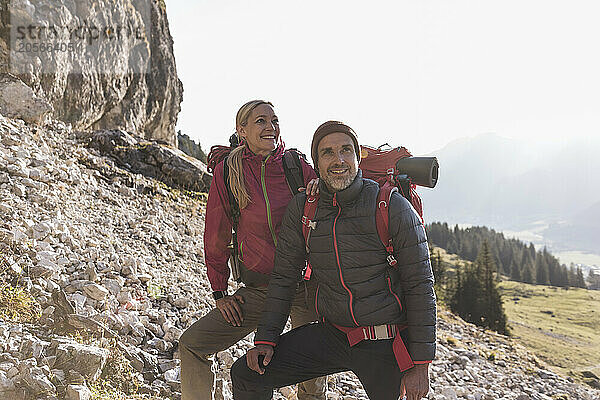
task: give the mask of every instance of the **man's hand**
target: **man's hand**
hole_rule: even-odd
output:
[[[402,378],[401,385],[401,393],[406,395],[406,400],[419,400],[425,397],[429,391],[429,378],[428,373],[429,363],[425,364],[418,364],[406,371]]]
[[[216,305],[227,322],[234,326],[241,326],[243,320],[243,316],[241,308],[238,302],[242,304],[245,302],[242,296],[238,294],[235,294],[230,296],[226,296],[220,299],[216,300]]]
[[[268,365],[272,358],[274,351],[272,346],[268,345],[261,344],[249,350],[246,355],[248,367],[253,370],[262,375],[265,371],[263,367]],[[260,360],[263,358],[260,356],[264,356],[264,360]]]

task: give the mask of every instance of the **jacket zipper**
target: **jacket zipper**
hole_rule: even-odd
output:
[[[320,286],[318,284],[317,287],[315,295],[315,310],[317,318],[317,321],[320,318],[318,310],[318,294]]]
[[[336,226],[337,220],[341,212],[341,207],[337,203],[336,197],[337,193],[334,193],[333,200],[333,205],[338,207],[338,212],[334,220],[333,227],[333,232],[334,246],[337,264],[338,265],[340,280],[343,286],[349,295],[349,307],[352,318],[356,326],[360,326],[355,317],[353,311],[353,296],[351,292],[344,282],[342,272],[341,265],[339,257],[339,253],[337,245],[336,230]]]
[[[269,227],[270,231],[273,241],[274,245],[277,246],[277,239],[273,227],[271,215],[270,205],[267,193],[266,185],[265,180],[265,165],[267,160],[269,159],[270,155],[262,161],[261,170],[261,184],[265,201],[267,217]]]

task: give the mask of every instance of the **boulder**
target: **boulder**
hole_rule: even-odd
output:
[[[44,99],[37,96],[32,89],[17,77],[11,74],[5,73],[0,73],[0,113],[6,117],[21,119],[27,122],[32,123],[39,124],[43,122],[48,114],[53,111],[53,107]]]
[[[86,386],[82,385],[68,385],[66,391],[65,396],[65,400],[89,400],[92,395],[90,390]]]
[[[89,283],[83,287],[83,290],[86,295],[91,298],[98,301],[101,301],[105,299],[109,292],[109,290],[102,286],[98,284],[94,283]]]
[[[67,339],[57,338],[52,340],[49,352],[57,357],[53,367],[59,369],[67,371],[72,370],[76,370],[89,381],[94,381],[99,377],[109,355],[109,351],[95,346],[81,344]]]
[[[49,380],[43,368],[37,367],[35,359],[29,359],[19,364],[18,369],[19,373],[15,378],[16,382],[20,382],[32,392],[39,394],[43,393],[48,394],[53,394],[56,390],[55,386]]]
[[[8,378],[7,373],[4,371],[0,370],[0,397],[4,398],[6,392],[10,392],[14,390],[15,388],[14,384],[12,380]]]
[[[114,158],[120,166],[134,173],[138,173],[161,181],[172,187],[186,190],[201,191],[208,191],[212,177],[208,172],[205,164],[195,158],[188,156],[180,150],[159,141],[148,141],[135,136],[121,130],[101,130],[90,133],[80,132],[79,136],[88,146]],[[120,189],[121,194],[132,198],[132,193],[126,189]]]

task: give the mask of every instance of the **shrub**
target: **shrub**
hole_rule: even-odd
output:
[[[0,319],[8,320],[20,323],[33,323],[37,322],[41,315],[41,307],[33,297],[24,289],[19,287],[15,287],[5,282],[0,282]]]

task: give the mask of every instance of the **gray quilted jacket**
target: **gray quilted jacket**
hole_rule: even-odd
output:
[[[388,324],[407,325],[407,348],[414,361],[434,360],[435,355],[436,303],[426,235],[420,219],[408,201],[398,193],[393,193],[389,210],[389,230],[392,237],[395,257],[398,262],[392,269],[387,262],[387,253],[377,233],[375,218],[375,211],[379,187],[376,182],[363,178],[359,170],[359,175],[347,189],[331,194],[321,182],[318,208],[315,217],[316,227],[311,234],[309,244],[309,261],[312,268],[312,277],[318,285],[316,306],[319,317],[338,325],[349,327]],[[268,296],[264,312],[255,337],[255,342],[277,343],[288,316],[291,302],[305,264],[306,253],[301,221],[306,195],[298,194],[290,203],[284,217],[275,257],[275,263],[268,290]]]

